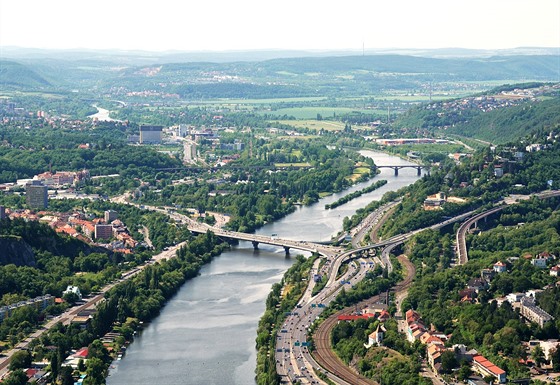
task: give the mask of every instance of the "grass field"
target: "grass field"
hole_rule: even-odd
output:
[[[293,98],[282,98],[260,99],[222,99],[204,100],[195,104],[212,104],[228,106],[235,105],[248,105],[271,104],[279,103],[300,102],[306,102],[319,101],[327,99],[326,97],[295,97]]]
[[[326,131],[340,131],[344,129],[346,123],[336,121],[332,121],[322,120],[320,121],[308,119],[309,120],[285,120],[277,121],[281,124],[289,125],[295,128],[305,128],[312,129],[318,131],[322,129]],[[353,128],[359,128],[359,126],[353,126]]]
[[[316,107],[304,107],[282,108],[269,111],[264,111],[261,113],[270,113],[276,115],[283,115],[292,116],[297,119],[315,119],[318,113],[319,114],[326,118],[332,117],[336,115],[342,115],[354,112],[367,113],[377,113],[386,114],[386,111],[382,111],[341,107],[322,107],[318,106]]]

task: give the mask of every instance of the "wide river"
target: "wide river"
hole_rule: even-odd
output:
[[[258,322],[265,309],[265,302],[272,285],[280,281],[284,273],[292,265],[292,258],[286,258],[284,249],[261,244],[258,251],[254,251],[250,242],[242,242],[229,251],[223,253],[211,263],[203,267],[199,276],[185,283],[178,292],[166,305],[161,312],[134,340],[123,359],[113,364],[107,381],[107,385],[126,385],[135,384],[160,385],[255,385],[254,374],[256,364],[255,338]],[[303,207],[284,218],[261,228],[257,233],[296,240],[325,241],[342,229],[342,221],[345,216],[350,216],[373,200],[379,200],[385,192],[397,190],[416,181],[418,177],[416,169],[401,169],[395,178],[393,169],[384,169],[374,180],[362,183],[342,192],[325,198],[311,206]],[[353,191],[363,188],[380,179],[386,179],[388,183],[376,191],[362,196],[334,209],[325,210],[324,206]],[[405,165],[409,163],[397,157],[373,151],[362,151],[363,155],[372,157],[377,165]]]

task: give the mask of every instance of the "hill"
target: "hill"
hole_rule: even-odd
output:
[[[425,88],[429,83],[523,80],[551,81],[559,78],[558,55],[543,54],[535,55],[436,57],[399,54],[353,55],[337,53],[332,56],[318,56],[279,58],[265,60],[221,61],[215,56],[208,57],[217,61],[199,61],[202,56],[160,55],[139,55],[130,57],[123,54],[95,53],[91,52],[87,54],[63,54],[55,58],[30,55],[8,62],[10,71],[4,75],[4,83],[12,82],[20,86],[37,87],[35,83],[26,84],[23,80],[28,78],[17,73],[16,67],[23,71],[24,67],[35,73],[30,79],[40,83],[46,79],[60,89],[91,89],[97,86],[103,92],[120,88],[125,92],[139,92],[160,90],[189,99],[226,97],[235,98],[260,98],[302,96],[332,96],[365,95],[386,90],[416,90]],[[191,61],[177,62],[181,58]]]
[[[469,97],[426,104],[410,110],[398,118],[394,124],[395,127],[414,131],[425,130],[435,133],[443,131],[447,134],[454,134],[483,140],[498,144],[508,142],[531,133],[536,130],[549,130],[560,125],[560,84],[536,84],[532,83],[500,87],[483,94]]]
[[[50,84],[46,79],[27,66],[13,61],[0,60],[0,84],[3,89],[10,88],[19,88],[34,89],[49,86]]]

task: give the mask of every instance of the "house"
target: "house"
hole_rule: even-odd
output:
[[[428,210],[441,209],[447,200],[447,199],[446,195],[442,192],[440,192],[433,195],[428,196],[424,201],[424,202],[423,206],[425,210]]]
[[[482,269],[481,272],[481,278],[489,282],[493,279],[496,273],[497,272],[493,269]]]
[[[381,314],[378,316],[378,320],[381,322],[386,322],[389,318],[390,320],[390,315],[388,311],[386,310],[382,310]]]
[[[497,261],[493,266],[493,270],[497,273],[502,273],[507,271],[507,267],[506,264],[500,261]]]
[[[427,349],[427,359],[430,366],[436,370],[435,365],[439,363],[441,363],[441,357],[442,353],[446,350],[443,346],[444,345],[440,345],[432,344],[434,345],[430,345]]]
[[[542,269],[546,268],[548,260],[549,259],[540,255],[537,255],[536,257],[531,260],[531,264],[536,267],[538,268],[542,268]]]
[[[560,266],[558,265],[551,267],[549,274],[550,273],[551,276],[559,276],[560,268]]]
[[[502,369],[498,367],[484,357],[485,356],[477,355],[473,357],[473,362],[472,366],[473,370],[479,373],[484,376],[491,376],[496,378],[499,383],[506,383],[506,372]]]
[[[80,301],[81,299],[82,301],[82,295],[78,287],[69,285],[65,291],[64,290],[63,295],[68,293],[72,293],[76,294]]]
[[[481,278],[474,278],[470,280],[469,280],[467,284],[467,288],[472,289],[474,289],[477,293],[481,290],[486,290],[488,287],[488,282],[485,280]]]
[[[382,344],[386,330],[383,324],[379,324],[376,329],[376,330],[369,334],[368,339],[368,345],[371,346],[376,345],[380,346]]]

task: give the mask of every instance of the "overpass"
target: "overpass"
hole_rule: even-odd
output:
[[[458,264],[462,265],[468,262],[468,253],[466,243],[466,232],[474,225],[476,229],[478,221],[502,210],[506,206],[498,206],[474,216],[460,226],[456,234],[456,248],[458,259]],[[509,204],[513,204],[517,203],[521,200],[529,199],[533,196],[539,199],[545,199],[560,196],[560,190],[549,190],[543,192],[520,197],[519,199],[510,202]],[[496,204],[503,204],[506,200],[502,200]]]

